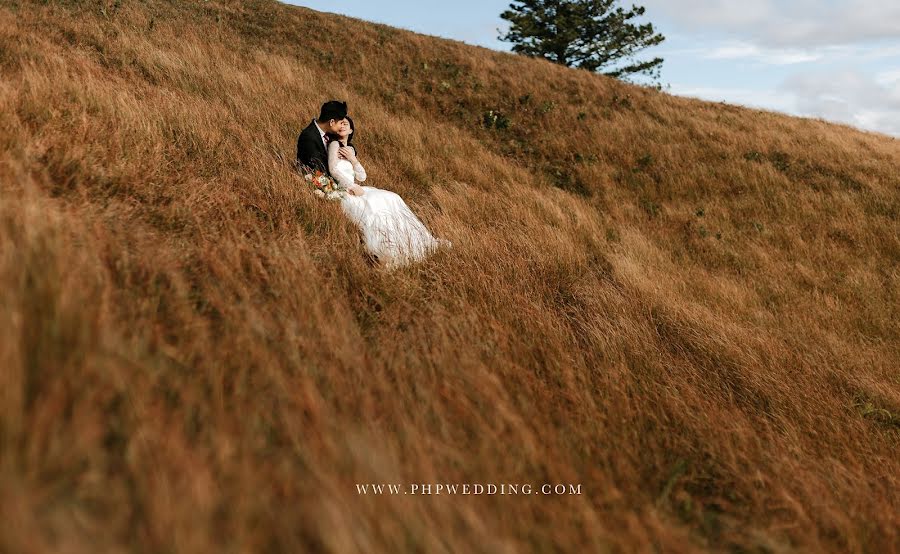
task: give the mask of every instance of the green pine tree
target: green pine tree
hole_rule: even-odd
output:
[[[658,57],[645,61],[634,60],[635,54],[647,48],[661,43],[666,37],[655,32],[652,23],[637,25],[629,21],[644,14],[645,8],[632,5],[629,11],[617,6],[617,0],[519,0],[514,2],[499,16],[511,23],[509,31],[499,39],[514,43],[513,52],[544,58],[559,64],[600,72],[613,77],[626,79],[633,75],[642,74],[658,81],[663,59]]]

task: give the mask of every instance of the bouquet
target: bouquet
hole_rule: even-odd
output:
[[[345,198],[348,190],[343,186],[320,170],[310,168],[306,166],[301,166],[301,171],[306,181],[313,186],[313,192],[318,196],[330,200],[339,200]]]

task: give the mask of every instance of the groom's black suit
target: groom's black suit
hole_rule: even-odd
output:
[[[319,130],[314,120],[299,134],[297,145],[297,163],[306,165],[311,168],[320,170],[326,174],[330,175],[327,160],[327,153]]]

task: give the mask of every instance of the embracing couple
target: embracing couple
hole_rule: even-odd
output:
[[[388,268],[398,267],[424,258],[438,248],[453,246],[449,240],[435,238],[409,208],[401,197],[394,192],[369,186],[359,185],[367,179],[365,170],[358,158],[353,141],[357,135],[353,121],[347,114],[347,103],[333,100],[322,105],[318,118],[311,121],[298,137],[297,148],[297,163],[301,170],[318,170],[327,174],[339,184],[347,189],[348,193],[341,201],[342,210],[360,229],[367,250],[377,262]]]

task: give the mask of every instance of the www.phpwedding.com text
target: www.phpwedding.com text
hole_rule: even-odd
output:
[[[547,483],[539,485],[510,483],[416,483],[404,484],[382,483],[356,483],[357,493],[361,495],[582,495],[582,484]]]

